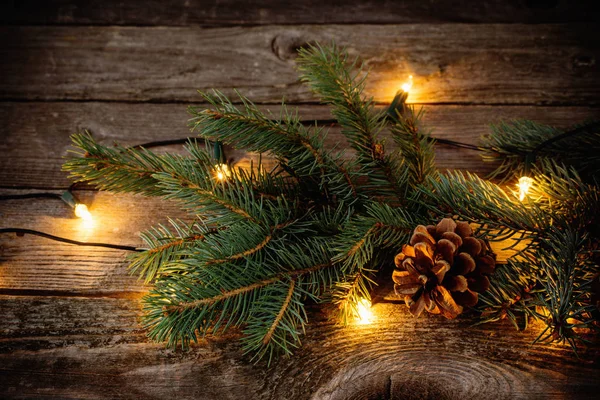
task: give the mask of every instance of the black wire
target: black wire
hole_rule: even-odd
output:
[[[592,129],[600,129],[600,121],[594,121],[562,133],[558,135],[552,137],[544,141],[537,146],[532,150],[524,154],[520,154],[524,157],[524,174],[527,175],[528,174],[532,164],[535,163],[537,157],[539,152],[543,149],[549,145],[569,137],[574,136],[578,134],[585,133]]]
[[[559,135],[554,136],[542,142],[534,149],[530,152],[525,153],[524,155],[535,158],[535,157],[542,149],[551,144],[561,140],[578,134],[585,133],[591,129],[596,129],[600,128],[600,121],[595,121],[565,132]],[[496,149],[489,147],[478,146],[446,139],[431,137],[427,137],[430,141],[448,145],[460,148],[463,148],[478,151],[496,151]]]
[[[20,194],[14,195],[0,195],[0,200],[25,199],[34,198],[46,198],[62,200],[60,194],[48,192],[39,192],[37,193]]]
[[[121,250],[134,251],[139,252],[144,250],[142,249],[131,246],[111,244],[106,243],[88,242],[83,242],[65,238],[34,230],[29,229],[13,228],[0,228],[0,233],[14,233],[18,236],[22,236],[28,234],[42,237],[48,239],[69,244],[80,246],[102,247]]]
[[[596,121],[583,125],[571,130],[565,132],[561,134],[548,139],[545,141],[539,144],[536,148],[532,150],[531,154],[535,157],[543,148],[553,143],[561,140],[565,138],[579,134],[584,133],[591,129],[596,129],[600,128],[600,121]]]
[[[432,137],[427,137],[431,142],[443,144],[459,148],[462,148],[477,151],[488,151],[492,150],[491,148],[479,146],[474,145],[455,141],[447,139]]]
[[[157,141],[149,142],[128,147],[126,148],[129,149],[150,148],[155,147],[166,146],[180,144],[185,144],[191,140],[196,139],[195,137],[187,137],[185,138],[176,139]]]

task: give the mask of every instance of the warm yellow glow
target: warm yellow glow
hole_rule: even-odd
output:
[[[533,183],[533,179],[529,177],[525,176],[524,176],[520,178],[519,177],[518,185],[517,185],[519,189],[519,200],[522,201],[524,200],[527,194]]]
[[[85,204],[83,204],[79,203],[75,205],[74,211],[75,215],[79,218],[81,218],[82,226],[86,229],[90,229],[94,227],[94,220],[91,213],[90,212]]]
[[[408,93],[411,89],[413,84],[413,77],[411,74],[409,77],[409,81],[406,82],[401,85],[401,87],[403,91]]]
[[[86,221],[91,221],[93,220],[92,215],[89,211],[86,205],[84,204],[78,203],[80,204],[76,204],[74,211],[76,216]]]
[[[216,165],[215,166],[215,177],[220,181],[224,181],[229,177],[231,176],[231,172],[226,164],[218,164]]]
[[[371,310],[371,302],[367,299],[361,299],[357,305],[358,319],[358,324],[369,324],[373,321],[374,316]]]

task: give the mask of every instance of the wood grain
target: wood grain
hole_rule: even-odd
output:
[[[23,290],[59,291],[89,293],[123,291],[127,292],[144,290],[144,286],[135,276],[128,275],[126,257],[131,252],[95,247],[81,247],[54,242],[47,239],[28,235],[20,237],[3,233],[0,237],[0,288]],[[99,242],[135,246],[143,246],[139,233],[159,223],[167,223],[167,217],[189,219],[190,217],[173,202],[130,195],[113,195],[108,193],[83,191],[76,193],[82,202],[88,205],[94,217],[94,227],[89,227],[81,220],[74,217],[70,208],[60,201],[42,199],[12,200],[0,202],[0,214],[2,218],[2,227],[28,228],[80,241]]]
[[[158,25],[181,26],[198,24],[212,26],[282,24],[395,23],[479,22],[537,23],[594,21],[598,13],[593,1],[587,0],[573,2],[564,0],[529,1],[511,0],[460,1],[446,2],[412,0],[408,1],[372,0],[368,2],[356,0],[317,2],[312,0],[302,0],[285,3],[260,0],[250,2],[238,0],[185,0],[171,1],[167,3],[159,0],[148,0],[142,8],[135,2],[124,2],[116,0],[105,0],[101,4],[82,0],[71,1],[55,0],[41,2],[37,0],[4,1],[0,7],[0,22],[15,24],[50,24],[123,25]]]
[[[371,73],[366,92],[378,101],[390,101],[402,81],[411,73],[416,78],[410,101],[424,103],[514,104],[544,104],[583,105],[598,104],[600,89],[598,80],[600,48],[596,24],[550,25],[457,24],[397,25],[304,25],[202,29],[194,27],[177,28],[157,27],[0,27],[0,76],[0,99],[55,100],[194,101],[198,98],[195,90],[217,88],[231,95],[235,87],[256,102],[279,103],[283,95],[290,102],[315,101],[304,85],[300,85],[293,61],[297,47],[314,41],[327,42],[335,39],[340,46],[347,46],[351,55],[359,56]]]
[[[1,295],[3,323],[0,327],[0,354],[6,354],[17,351],[34,351],[72,346],[92,348],[127,343],[147,343],[145,333],[139,323],[139,318],[141,311],[140,294],[127,298],[55,296],[19,296]]]
[[[69,147],[69,135],[88,128],[105,145],[117,140],[125,145],[187,136],[185,104],[200,101],[195,89],[221,88],[229,96],[235,88],[276,113],[281,97],[298,106],[305,120],[331,125],[331,116],[301,84],[294,69],[295,50],[309,42],[335,40],[364,61],[372,74],[366,91],[381,105],[387,103],[408,73],[416,77],[409,101],[426,105],[426,124],[434,129],[434,136],[473,143],[499,118],[525,118],[564,127],[598,116],[600,102],[598,12],[592,0],[485,0],[477,2],[358,0],[319,2],[300,0],[294,2],[189,0],[132,2],[108,0],[101,3],[72,0],[25,1],[0,3],[0,32],[0,194],[27,193],[33,188],[65,189],[70,183],[60,168]],[[432,316],[414,319],[383,284],[377,290],[373,325],[341,327],[333,322],[333,309],[309,306],[309,325],[302,339],[303,345],[291,358],[253,365],[241,350],[238,333],[206,338],[187,351],[165,349],[162,344],[149,343],[139,322],[142,295],[149,289],[127,273],[126,251],[64,245],[31,236],[0,235],[0,398],[147,399],[292,399],[596,399],[600,383],[600,353],[597,347],[583,349],[579,360],[565,345],[530,345],[542,328],[538,323],[522,334],[505,321],[474,328],[468,314],[451,321]],[[0,227],[32,228],[71,238],[139,246],[139,232],[169,216],[187,218],[176,204],[155,199],[76,190],[97,219],[94,228],[85,228],[62,202],[50,200],[0,201]],[[437,146],[438,166],[487,173],[492,166],[482,164],[476,153]],[[344,143],[337,126],[332,126],[326,144]],[[240,152],[227,153],[242,164],[249,156]]]
[[[269,368],[263,363],[255,366],[241,353],[236,334],[202,341],[187,352],[167,350],[142,338],[134,321],[138,300],[62,298],[38,298],[1,296],[0,300],[7,305],[8,327],[1,330],[0,349],[0,395],[4,398],[40,397],[61,398],[162,398],[174,395],[178,398],[223,399],[238,398],[273,399],[458,398],[530,399],[591,398],[597,387],[598,365],[583,368],[566,347],[555,345],[529,345],[541,327],[537,324],[524,333],[517,332],[506,322],[470,328],[472,320],[467,316],[451,321],[438,317],[413,318],[402,304],[377,303],[372,308],[376,317],[372,325],[341,327],[330,322],[331,310],[314,308],[309,311],[310,324],[303,338],[304,346],[289,359],[280,358]],[[582,355],[588,362],[597,359],[598,353],[588,352]]]
[[[248,398],[258,391],[262,381],[256,378],[257,372],[252,365],[235,360],[229,353],[199,349],[186,353],[164,350],[161,345],[133,344],[121,344],[87,349],[75,346],[36,352],[17,352],[7,355],[1,355],[0,394],[4,399],[23,398],[88,399],[147,399],[166,398],[189,399],[231,399]]]
[[[69,136],[73,133],[88,130],[102,143],[109,145],[116,142],[126,146],[152,141],[187,137],[191,134],[186,124],[189,117],[184,104],[131,104],[127,103],[77,102],[5,102],[0,105],[0,187],[50,188],[66,188],[70,184],[67,174],[61,171],[61,166],[70,148]],[[476,144],[481,136],[490,132],[489,127],[490,123],[508,119],[523,118],[561,127],[567,127],[594,117],[600,117],[599,108],[583,107],[489,106],[425,105],[424,124],[432,130],[432,136]],[[493,170],[493,165],[482,163],[478,152],[437,145],[437,165],[442,169],[463,169],[484,175]],[[330,125],[332,117],[327,107],[315,105],[299,105],[299,113],[306,122],[318,121],[320,125]],[[328,146],[339,145],[345,142],[337,126],[330,129],[326,142]],[[246,153],[229,151],[227,155],[240,162],[246,157]],[[279,106],[264,106],[263,108],[277,115]],[[167,151],[176,151],[179,147],[171,146]]]

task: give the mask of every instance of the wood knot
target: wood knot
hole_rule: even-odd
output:
[[[544,385],[543,380],[538,381],[528,373],[504,364],[492,362],[484,358],[476,358],[465,355],[442,352],[397,351],[392,354],[383,353],[373,359],[372,349],[368,356],[361,357],[358,364],[351,363],[337,372],[329,382],[319,388],[313,396],[312,400],[326,398],[332,400],[377,399],[512,399],[524,393],[533,393]]]
[[[299,49],[306,47],[310,44],[314,43],[314,41],[307,41],[298,31],[289,31],[276,35],[273,39],[271,45],[273,53],[281,60],[284,61],[292,60],[296,58]]]

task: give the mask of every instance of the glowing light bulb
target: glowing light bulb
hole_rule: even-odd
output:
[[[75,216],[81,219],[82,225],[84,228],[89,229],[93,228],[95,224],[92,215],[85,204],[77,203],[74,207]]]
[[[373,314],[371,310],[371,302],[367,299],[362,298],[357,304],[358,320],[358,324],[362,325],[371,323],[373,318],[374,318]]]
[[[519,189],[519,200],[522,201],[524,200],[527,194],[533,183],[533,179],[529,177],[525,176],[522,176],[519,180],[517,185]]]
[[[403,91],[408,93],[411,89],[413,84],[413,77],[411,74],[409,77],[409,81],[406,82],[401,85],[401,87]]]
[[[231,172],[229,168],[226,164],[218,164],[216,165],[215,166],[215,176],[217,180],[221,181],[225,181],[227,178],[231,176]]]
[[[76,216],[86,221],[91,221],[93,220],[92,215],[85,204],[84,204],[79,203],[75,205],[74,212]]]

